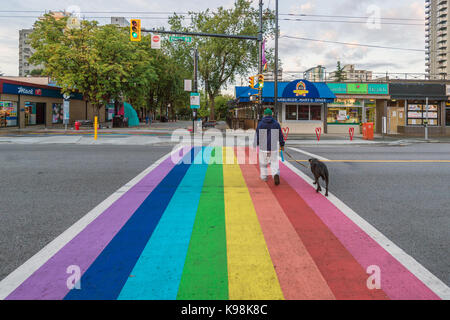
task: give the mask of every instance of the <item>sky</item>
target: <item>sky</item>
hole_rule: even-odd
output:
[[[309,16],[296,16],[280,15],[280,19],[300,19],[325,21],[294,21],[280,20],[279,54],[283,70],[300,72],[317,65],[325,66],[328,72],[335,71],[338,59],[343,64],[355,64],[356,68],[378,72],[425,73],[425,53],[421,51],[407,51],[383,49],[300,40],[284,37],[288,36],[331,41],[425,50],[424,0],[306,0],[279,0],[279,14],[305,14]],[[31,28],[36,18],[22,16],[38,16],[37,12],[5,12],[9,10],[14,11],[71,10],[74,6],[78,8],[85,17],[99,16],[123,16],[129,19],[143,14],[131,13],[89,13],[89,11],[118,12],[179,12],[213,10],[221,6],[228,8],[233,6],[235,0],[189,0],[185,1],[173,0],[61,0],[26,0],[20,1],[0,0],[0,72],[12,76],[18,76],[19,29]],[[167,26],[166,19],[142,19],[143,27],[150,28]],[[264,8],[275,9],[275,0],[264,0]],[[371,17],[358,19],[352,18],[334,18],[330,16]],[[363,23],[330,22],[334,20],[345,21],[359,21]],[[267,48],[274,47],[274,40],[268,40]],[[98,18],[101,24],[109,22],[108,18]],[[254,7],[258,5],[259,0],[253,0]],[[155,17],[167,17],[166,13]],[[328,17],[316,17],[323,14]],[[286,73],[286,80],[290,80]]]

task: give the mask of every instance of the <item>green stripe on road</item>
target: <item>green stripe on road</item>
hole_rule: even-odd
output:
[[[223,170],[221,164],[210,164],[207,170],[196,218],[193,229],[177,297],[178,300],[228,300],[228,282],[227,259],[224,201],[223,178]],[[213,153],[210,158],[217,158],[221,159],[222,148],[215,148],[213,152],[221,153],[215,157]]]

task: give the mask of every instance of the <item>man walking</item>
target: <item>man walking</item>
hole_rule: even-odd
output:
[[[273,118],[272,110],[268,108],[264,113],[264,117],[260,122],[256,130],[256,136],[257,144],[259,147],[259,154],[260,176],[263,181],[267,181],[268,171],[268,164],[270,163],[271,172],[274,179],[275,185],[279,185],[280,181],[279,161],[278,152],[279,154],[278,143],[279,143],[281,150],[284,150],[285,143],[280,124]]]

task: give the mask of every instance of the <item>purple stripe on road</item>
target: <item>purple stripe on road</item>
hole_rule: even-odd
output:
[[[37,270],[6,298],[8,300],[59,300],[64,298],[69,291],[67,285],[67,281],[71,274],[66,273],[67,268],[72,265],[79,266],[82,274],[86,271],[117,233],[124,225],[154,189],[173,168],[174,164],[170,156],[147,175],[127,192],[123,195],[86,227],[59,251]],[[183,153],[184,154],[192,148],[184,148]]]

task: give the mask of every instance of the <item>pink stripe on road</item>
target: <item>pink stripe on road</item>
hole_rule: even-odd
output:
[[[67,267],[71,265],[79,266],[82,274],[86,271],[117,233],[124,225],[154,189],[172,169],[174,165],[170,156],[155,168],[139,182],[123,195],[52,257],[27,279],[14,291],[5,299],[12,300],[18,299],[23,300],[60,300],[64,298],[69,291],[67,287],[67,280],[70,275],[66,273]]]
[[[280,164],[281,175],[315,212],[364,269],[372,265],[380,266],[381,272],[381,282],[382,290],[388,295],[390,299],[399,300],[441,300],[434,292],[432,292],[429,288],[367,234],[321,194],[317,194],[314,188],[304,180],[283,164]]]

